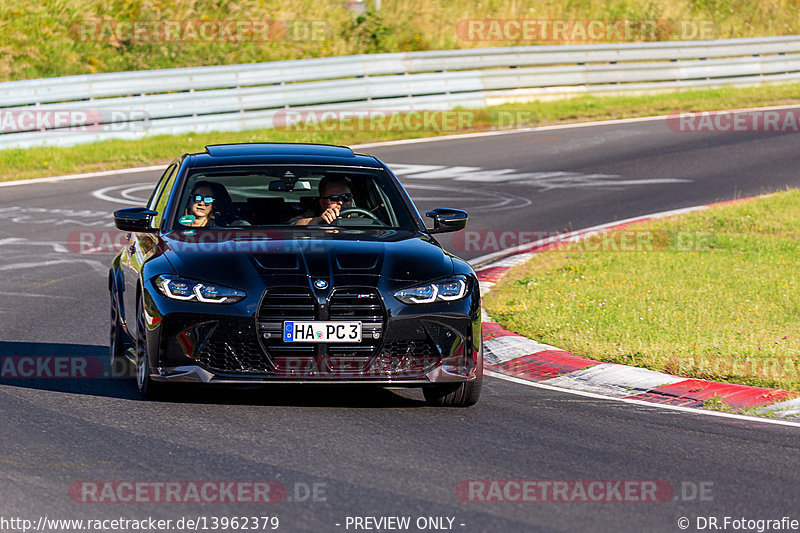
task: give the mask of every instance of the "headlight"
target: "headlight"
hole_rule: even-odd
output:
[[[195,300],[204,303],[229,304],[239,302],[247,296],[245,292],[216,284],[196,281],[183,278],[173,275],[165,274],[155,278],[154,283],[163,295],[171,299],[187,301]]]
[[[467,276],[459,275],[452,278],[398,291],[393,295],[400,301],[407,304],[419,304],[432,303],[438,301],[449,301],[461,299],[467,294]]]

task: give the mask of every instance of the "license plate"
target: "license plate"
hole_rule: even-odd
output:
[[[285,321],[283,327],[283,338],[284,342],[325,342],[348,343],[361,343],[362,326],[361,322],[336,322],[314,321],[310,322],[290,321]]]

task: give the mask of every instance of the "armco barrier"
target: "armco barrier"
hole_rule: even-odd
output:
[[[82,111],[101,116],[107,127],[68,132],[70,127],[84,124],[79,113],[71,113],[72,121],[42,124],[33,132],[29,121],[22,126],[9,120],[0,126],[0,148],[52,145],[65,146],[113,138],[134,139],[150,135],[214,131],[234,131],[271,127],[274,113],[289,108],[412,110],[446,110],[457,106],[477,108],[500,103],[571,94],[658,90],[729,85],[747,85],[800,79],[800,36],[745,39],[515,47],[364,55],[211,67],[201,67],[87,75],[0,83],[0,113]]]

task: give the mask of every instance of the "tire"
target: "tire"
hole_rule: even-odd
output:
[[[137,304],[136,358],[136,378],[138,390],[144,399],[154,399],[160,396],[161,390],[161,384],[152,381],[146,342],[144,313],[141,298]]]
[[[476,404],[480,397],[483,377],[483,347],[482,342],[479,348],[478,365],[476,369],[476,377],[473,381],[456,383],[448,383],[424,386],[423,391],[424,398],[429,405],[443,407],[468,407]]]
[[[125,354],[125,349],[121,327],[119,323],[119,308],[117,304],[116,294],[116,290],[112,288],[110,292],[110,317],[109,340],[110,377],[117,377],[132,376],[132,366]]]
[[[475,380],[469,382],[455,383],[451,383],[427,386],[423,387],[423,394],[426,401],[429,405],[441,407],[468,407],[476,404],[479,399],[482,386],[482,376],[478,376]]]

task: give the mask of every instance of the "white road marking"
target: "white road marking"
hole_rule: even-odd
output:
[[[0,296],[23,297],[45,298],[49,299],[70,300],[82,300],[82,298],[74,297],[63,296],[44,294],[30,293],[12,292],[0,291]]]
[[[62,260],[55,260],[40,262],[14,263],[8,265],[4,265],[0,266],[0,271],[5,271],[47,266],[59,264],[68,263],[72,261],[65,259]]]
[[[534,182],[543,183],[547,180],[558,178],[560,179],[575,178],[584,178],[588,176],[601,176],[609,178],[616,178],[620,177],[616,175],[592,174],[588,175],[577,172],[559,171],[521,172],[511,169],[501,169],[499,170],[484,170],[456,178],[456,181],[490,182],[494,183],[498,182],[511,183]]]
[[[692,180],[677,178],[628,179],[624,179],[620,176],[600,174],[584,174],[564,177],[548,178],[529,180],[520,180],[511,182],[515,184],[535,186],[545,190],[590,187],[616,187],[646,185],[668,184],[683,183],[691,183]]]
[[[143,190],[148,187],[152,190],[155,186],[155,183],[140,183],[136,184],[129,184],[112,186],[93,191],[91,195],[98,199],[110,202],[123,204],[131,206],[139,205],[143,205],[147,203],[148,198],[131,198],[131,192]],[[107,194],[114,191],[121,191],[119,194],[124,198],[115,198]]]
[[[85,259],[60,259],[55,260],[34,262],[14,263],[0,266],[0,271],[5,271],[25,269],[42,267],[71,263],[75,264],[80,263],[84,263],[90,266],[95,270],[105,275],[109,267],[98,261]]]
[[[437,200],[445,199],[449,200],[455,196],[451,193],[470,195],[474,201],[492,201],[492,203],[470,207],[470,212],[496,211],[498,208],[509,209],[519,209],[527,207],[532,204],[532,200],[521,196],[504,193],[497,191],[481,191],[481,196],[477,197],[468,189],[431,185],[413,184],[409,184],[404,186],[408,190],[441,191],[449,194],[438,197]]]
[[[111,215],[111,212],[105,211],[82,209],[48,208],[28,206],[5,206],[0,209],[0,215],[20,213],[45,214],[50,214],[73,217],[80,218],[87,218],[106,217]]]
[[[446,199],[451,202],[459,201],[460,202],[479,202],[483,200],[481,198],[471,197],[456,197],[448,196]],[[418,196],[413,196],[414,203],[426,201],[429,202],[437,202],[442,201],[443,197],[439,196],[424,197]]]
[[[9,218],[0,217],[1,220],[8,222],[19,224],[26,224],[63,226],[64,225],[75,225],[87,227],[95,227],[99,226],[114,227],[114,223],[101,220],[99,221],[82,221],[66,218],[68,219],[58,218],[38,219],[32,215],[20,215]]]
[[[144,190],[151,192],[155,186],[154,182],[137,187],[133,187],[122,190],[120,194],[123,198],[128,199],[135,202],[141,202],[146,203],[149,198],[149,193],[148,198],[144,198],[137,196],[133,196],[133,192],[138,192]]]
[[[401,164],[386,165],[389,166],[395,175],[400,176],[404,176],[410,174],[428,172],[446,168],[444,165],[423,165]]]
[[[429,179],[451,179],[455,181],[461,181],[483,183],[501,183],[534,186],[546,190],[587,187],[620,187],[624,186],[687,183],[692,180],[677,178],[627,179],[619,175],[595,173],[590,174],[568,171],[552,171],[524,172],[514,169],[489,169],[461,166],[447,167],[439,165],[423,165],[389,164],[397,176],[402,176],[404,180]]]
[[[453,166],[455,167],[450,167],[436,168],[423,172],[415,172],[411,173],[407,172],[403,174],[404,177],[416,179],[436,179],[449,178],[453,179],[457,177],[472,172],[484,170],[479,167]],[[392,169],[394,165],[387,165]]]
[[[50,208],[15,206],[0,207],[0,221],[20,224],[51,225],[55,226],[74,225],[89,227],[106,226],[113,227],[113,222],[110,221],[111,212],[87,210],[79,210],[56,208]],[[84,219],[99,218],[99,220],[79,220]]]
[[[627,398],[617,398],[589,392],[562,388],[509,376],[491,371],[485,371],[484,374],[488,376],[519,384],[567,394],[571,394],[590,398],[627,403],[646,407],[692,413],[700,415],[734,419],[757,423],[796,427],[800,427],[800,422],[757,417],[738,414],[707,410],[689,407],[662,404]]]
[[[19,238],[12,238],[0,240],[0,246],[10,244],[21,245],[48,246],[52,247],[54,252],[59,253],[68,253],[67,248],[62,244],[64,243],[49,241],[31,241]]]

